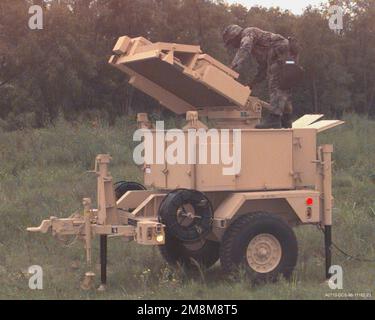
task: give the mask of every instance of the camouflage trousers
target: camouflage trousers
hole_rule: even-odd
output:
[[[269,59],[268,60],[268,86],[270,97],[271,114],[272,113],[277,115],[290,114],[293,112],[293,108],[291,100],[291,90],[282,90],[280,87],[280,82],[282,67],[280,62],[288,58],[289,50],[289,43],[286,39],[286,41],[282,41],[271,50]]]
[[[290,114],[294,113],[293,112],[293,108],[291,98],[291,94],[290,90],[282,90],[279,88],[272,87],[274,88],[269,89],[270,95],[270,112],[277,115]]]

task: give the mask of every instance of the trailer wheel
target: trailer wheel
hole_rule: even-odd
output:
[[[146,188],[141,184],[136,182],[132,182],[120,181],[114,184],[114,187],[116,200],[119,200],[127,191],[142,190],[146,190]]]
[[[194,242],[205,238],[211,230],[213,215],[213,210],[209,199],[202,193],[196,190],[180,189],[176,189],[165,196],[159,208],[159,216],[161,223],[165,224],[170,235],[184,242]]]
[[[165,245],[159,246],[160,252],[162,256],[170,265],[175,266],[179,264],[188,269],[192,269],[196,267],[196,262],[197,263],[205,268],[208,268],[215,264],[219,259],[220,251],[220,244],[217,242],[209,240],[199,240],[195,242],[190,242],[186,243],[174,237],[167,232],[166,231]]]
[[[296,264],[298,255],[298,244],[294,233],[291,227],[281,219],[274,215],[266,213],[256,213],[240,217],[228,228],[223,237],[220,253],[220,258],[222,266],[225,272],[232,273],[243,267],[255,282],[262,281],[274,281],[278,279],[279,275],[283,275],[286,279],[290,277]]]

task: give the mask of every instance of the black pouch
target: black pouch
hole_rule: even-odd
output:
[[[280,89],[285,90],[289,90],[296,86],[297,85],[303,80],[304,72],[303,68],[298,65],[295,60],[291,59],[286,59],[286,60],[282,62],[281,68],[280,81]]]

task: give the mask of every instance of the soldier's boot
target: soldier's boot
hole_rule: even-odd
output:
[[[285,129],[292,128],[292,119],[291,114],[287,113],[289,114],[283,114],[281,118],[281,124],[282,128],[287,128]]]
[[[279,115],[273,114],[271,113],[266,116],[266,117],[260,124],[256,125],[255,129],[281,129],[281,116]]]

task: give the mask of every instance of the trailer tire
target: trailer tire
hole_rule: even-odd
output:
[[[114,184],[114,188],[116,200],[119,200],[127,191],[140,190],[146,190],[146,189],[142,184],[135,182],[119,181]]]
[[[220,252],[220,259],[223,270],[228,273],[235,273],[244,268],[246,272],[255,283],[266,281],[276,281],[281,274],[288,279],[291,275],[297,262],[298,254],[298,246],[296,237],[291,227],[279,217],[275,215],[267,213],[255,213],[240,217],[229,226],[223,237]]]
[[[182,265],[180,266],[185,267],[188,269],[193,269],[197,267],[197,263],[201,266],[207,269],[213,265],[219,260],[220,252],[220,243],[215,241],[207,240],[199,240],[202,241],[198,247],[194,248],[194,244],[190,242],[189,243],[185,243],[166,232],[165,239],[165,245],[159,246],[160,253],[166,262],[173,266]]]

